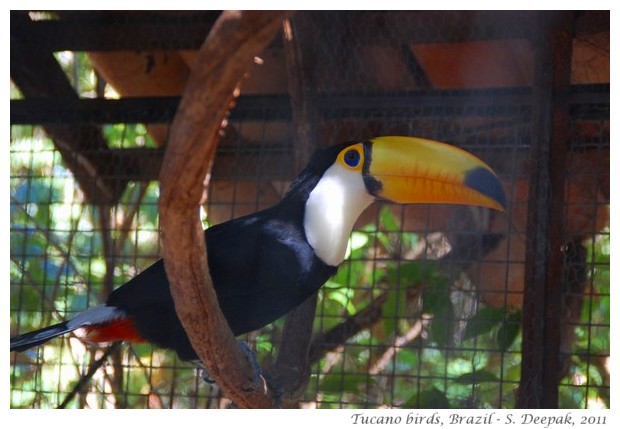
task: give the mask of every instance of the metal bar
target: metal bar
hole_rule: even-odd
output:
[[[503,108],[503,114],[517,114],[527,119],[530,115],[530,107],[533,101],[531,88],[507,88],[503,89],[468,90],[427,90],[385,95],[370,95],[338,94],[317,96],[317,108],[328,119],[368,116],[372,114],[384,117],[413,117],[462,115],[497,116],[502,113],[498,108]],[[118,99],[61,99],[53,98],[10,100],[10,124],[37,124],[60,123],[65,124],[88,123],[167,123],[172,122],[180,97],[137,97]],[[289,121],[292,117],[289,97],[285,95],[246,95],[238,98],[235,107],[231,112],[231,120]],[[573,85],[567,101],[571,106],[571,113],[583,115],[585,111],[590,119],[609,119],[610,85]]]
[[[103,99],[99,98],[87,99],[29,98],[22,100],[11,100],[11,124],[70,124],[83,123],[98,124],[121,123],[171,123],[179,103],[181,97],[137,97],[135,98],[111,99]]]
[[[521,380],[517,402],[517,408],[558,408],[558,397],[560,337],[558,332],[561,322],[562,268],[564,180],[568,142],[568,93],[570,85],[573,16],[571,12],[540,12],[537,19],[539,27],[534,40],[536,64],[534,94],[531,160],[532,172],[529,189],[525,284],[523,310],[523,335]]]

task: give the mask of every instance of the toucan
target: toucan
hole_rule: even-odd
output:
[[[496,175],[488,165],[468,152],[447,144],[414,137],[391,136],[338,144],[316,152],[307,166],[293,182],[282,200],[271,208],[209,227],[204,233],[208,252],[208,264],[220,307],[233,333],[237,336],[263,327],[289,312],[318,290],[335,272],[344,259],[350,234],[359,215],[375,200],[403,203],[448,203],[472,205],[502,210],[505,205],[504,191]],[[105,304],[92,307],[61,323],[11,338],[10,351],[22,351],[44,343],[55,337],[74,331],[90,343],[119,341],[148,342],[160,347],[174,350],[182,360],[194,361],[198,358],[176,314],[163,261],[159,260],[110,294]]]

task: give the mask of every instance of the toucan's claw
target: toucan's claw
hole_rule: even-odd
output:
[[[212,378],[211,378],[206,368],[201,360],[195,360],[193,361],[192,361],[197,371],[197,375],[203,379],[206,383],[210,384],[214,384],[217,382]]]
[[[252,378],[251,387],[243,390],[250,391],[255,390],[261,387],[263,384],[261,381],[264,372],[257,359],[256,356],[250,348],[245,342],[238,341],[238,345],[241,350],[246,358],[249,362],[251,366],[253,371]]]
[[[284,390],[280,386],[268,372],[261,370],[260,376],[264,382],[265,387],[266,391],[271,392],[274,403],[274,407],[279,409],[283,407],[282,400]]]

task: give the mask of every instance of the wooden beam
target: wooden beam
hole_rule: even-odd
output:
[[[557,408],[560,367],[560,334],[563,284],[564,206],[566,159],[569,137],[568,133],[569,125],[568,93],[570,86],[571,60],[573,33],[573,12],[539,12],[536,21],[538,25],[533,45],[536,49],[536,76],[534,90],[534,123],[532,132],[536,139],[531,150],[531,175],[529,191],[525,270],[525,285],[523,307],[523,331],[521,377],[516,408]]]
[[[13,22],[15,12],[11,11],[11,34],[18,32],[28,35],[23,42],[27,50],[36,47],[50,52],[67,51],[102,51],[198,49],[221,12],[215,11],[178,13],[180,12],[104,12],[100,11],[78,12],[57,12],[60,18],[27,22]]]
[[[517,114],[532,104],[532,90],[528,87],[511,88],[475,90],[425,90],[397,93],[368,95],[346,94],[316,96],[315,101],[319,113],[324,119],[345,118],[365,118],[375,112],[386,118],[401,117],[436,117],[440,111],[442,115],[497,116],[501,113]],[[22,100],[10,100],[10,124],[76,124],[83,123],[98,124],[121,123],[169,123],[173,118],[179,103],[180,97],[133,97],[118,99],[85,99],[40,96]],[[234,108],[230,113],[230,120],[288,121],[292,119],[291,99],[287,95],[247,95],[238,97]],[[610,109],[610,85],[600,84],[596,85],[572,85],[568,98],[572,114],[582,119],[608,119]]]
[[[32,22],[23,29],[30,34],[30,44],[37,44],[51,51],[169,50],[197,50],[220,12],[215,11],[203,12],[129,12],[55,12],[62,18],[58,20],[43,20]],[[368,44],[450,43],[477,40],[528,39],[534,29],[535,11],[365,11],[361,12],[347,12],[344,31],[352,39]],[[608,31],[610,27],[609,11],[584,11],[577,16],[577,35]],[[336,11],[311,12],[320,16],[320,21],[330,24],[342,14]],[[24,23],[13,24],[13,12],[11,12],[11,31]]]

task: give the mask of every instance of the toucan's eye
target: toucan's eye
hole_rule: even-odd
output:
[[[359,151],[355,149],[349,149],[344,155],[344,160],[346,164],[350,167],[357,167],[360,161],[361,157]]]

